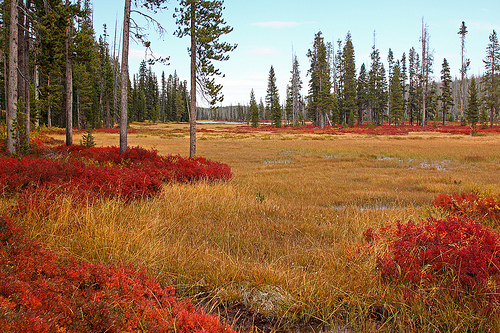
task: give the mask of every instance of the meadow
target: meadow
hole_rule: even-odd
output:
[[[488,133],[475,136],[429,130],[399,134],[345,133],[286,130],[252,130],[242,124],[198,124],[197,155],[229,165],[233,174],[232,180],[194,183],[172,182],[164,184],[157,195],[127,202],[115,197],[74,205],[70,195],[51,201],[43,214],[29,207],[21,212],[12,211],[12,197],[4,197],[0,203],[0,214],[8,216],[28,234],[62,257],[73,257],[94,263],[127,264],[147,268],[147,273],[163,286],[173,286],[179,296],[189,298],[210,313],[219,315],[239,332],[277,331],[332,332],[345,327],[349,332],[434,331],[500,331],[497,279],[487,280],[488,289],[466,289],[459,283],[450,291],[443,284],[461,279],[447,267],[439,282],[408,278],[399,271],[397,278],[384,278],[385,268],[380,263],[391,247],[381,241],[394,236],[398,225],[409,228],[408,221],[445,220],[448,212],[431,204],[440,194],[473,193],[486,198],[497,198],[500,191],[500,134]],[[128,139],[129,147],[153,148],[161,155],[187,155],[189,148],[188,124],[132,124]],[[96,146],[118,146],[118,132],[94,131]],[[495,235],[498,227],[495,218],[482,218],[481,223]],[[51,130],[44,133],[57,140],[63,140],[64,132]]]

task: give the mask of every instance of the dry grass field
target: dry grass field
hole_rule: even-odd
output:
[[[492,324],[490,319],[481,317],[453,302],[442,301],[439,315],[423,306],[408,307],[403,300],[403,289],[393,284],[382,283],[375,268],[375,256],[363,251],[363,232],[368,228],[376,228],[408,220],[420,221],[430,216],[440,216],[441,212],[430,208],[430,203],[439,193],[474,192],[486,194],[500,194],[500,135],[470,136],[423,132],[400,136],[334,135],[234,131],[235,125],[220,124],[198,124],[197,155],[229,164],[235,177],[227,183],[167,184],[160,196],[126,204],[116,199],[103,201],[94,206],[71,208],[70,198],[61,201],[48,217],[41,217],[35,212],[13,218],[33,236],[62,256],[70,255],[92,261],[123,262],[145,267],[162,284],[174,286],[180,295],[192,298],[213,312],[218,311],[242,332],[276,328],[290,331],[299,322],[310,321],[332,327],[347,326],[352,332],[395,331],[411,328],[429,332],[440,330],[474,331]],[[137,131],[128,135],[128,145],[157,149],[160,154],[188,155],[189,141],[187,124],[132,124]],[[118,134],[94,133],[97,146],[119,145]],[[8,214],[8,201],[1,204],[2,214]],[[251,320],[260,320],[267,325],[252,325]],[[63,135],[50,135],[62,140]]]

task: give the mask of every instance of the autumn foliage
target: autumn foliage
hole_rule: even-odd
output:
[[[119,154],[117,147],[95,148],[85,149],[81,146],[59,146],[54,149],[46,150],[46,157],[0,158],[0,189],[4,194],[13,193],[18,193],[27,200],[34,197],[54,198],[62,194],[69,194],[75,198],[88,201],[92,201],[102,197],[106,198],[119,197],[125,200],[129,200],[151,196],[159,192],[163,183],[168,182],[190,182],[204,180],[210,181],[231,179],[232,174],[229,166],[223,163],[215,162],[200,157],[196,158],[183,158],[179,156],[159,156],[156,151],[137,147],[128,149],[125,154]],[[21,206],[24,201],[20,200]]]
[[[445,194],[441,194],[433,201],[432,205],[443,209],[449,213],[476,219],[487,219],[500,222],[500,196],[494,197],[489,197],[483,196],[473,193],[461,193],[459,194],[455,193],[451,195]]]
[[[148,277],[144,269],[138,271],[124,266],[117,267],[73,260],[62,262],[51,252],[29,239],[7,218],[0,216],[0,331],[5,332],[137,332],[141,331],[158,332],[234,332],[229,326],[220,323],[216,317],[208,315],[197,309],[188,301],[182,301],[176,298],[171,287],[163,288]]]
[[[478,223],[457,216],[450,216],[444,219],[436,219],[430,218],[421,224],[411,221],[404,223],[399,222],[395,225],[380,229],[375,237],[371,237],[385,244],[386,250],[381,252],[377,259],[377,266],[383,279],[389,280],[394,279],[403,280],[412,284],[435,285],[457,288],[466,291],[484,291],[496,293],[500,282],[500,236]]]

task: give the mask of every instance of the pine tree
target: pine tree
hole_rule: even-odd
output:
[[[408,111],[409,121],[410,125],[414,125],[415,122],[419,123],[418,122],[420,111],[421,106],[420,99],[421,92],[420,75],[419,76],[420,68],[420,62],[418,54],[412,46],[409,52],[409,75],[408,98]]]
[[[345,42],[342,55],[343,65],[343,70],[342,77],[343,87],[342,96],[343,114],[342,116],[344,120],[352,126],[354,123],[354,119],[352,119],[351,114],[354,114],[354,110],[357,110],[356,95],[356,90],[357,86],[356,75],[355,60],[354,49],[350,32],[348,32]]]
[[[404,114],[404,104],[402,90],[401,86],[400,69],[398,64],[392,66],[392,72],[390,86],[390,99],[391,111],[390,115],[396,127],[402,122]]]
[[[259,123],[259,109],[257,105],[255,97],[254,91],[252,88],[250,96],[250,111],[251,121],[252,127],[258,127]]]
[[[472,77],[470,82],[469,89],[468,102],[467,115],[467,119],[474,129],[476,126],[476,124],[479,120],[480,102],[478,96],[478,91],[475,78],[473,77]]]
[[[427,119],[435,121],[438,113],[438,106],[439,102],[438,89],[437,83],[434,81],[430,83],[430,88],[427,94],[427,99],[426,104],[427,110],[426,115],[427,113]]]
[[[310,115],[316,125],[322,128],[326,126],[328,119],[328,113],[332,110],[333,98],[332,100],[330,73],[330,66],[327,59],[327,49],[321,32],[318,32],[315,36],[312,50],[308,50],[307,55],[310,59],[311,66],[308,72],[311,78],[309,85],[309,102],[308,106]]]
[[[470,61],[464,58],[465,48],[465,37],[468,32],[464,20],[462,23],[457,34],[461,35],[460,36],[461,44],[461,67],[460,72],[461,76],[460,87],[460,117],[462,124],[464,120],[465,97],[466,83],[465,81]]]
[[[294,55],[293,60],[292,70],[291,72],[292,76],[290,80],[291,88],[291,94],[292,102],[291,100],[292,110],[292,120],[293,126],[297,126],[299,117],[300,109],[300,102],[301,96],[300,91],[302,88],[302,81],[300,77],[299,63],[296,55]]]
[[[379,50],[373,44],[371,56],[371,67],[369,73],[369,97],[371,113],[371,122],[377,125],[381,125],[383,121],[384,113],[386,110],[388,97],[387,92],[387,83],[385,70],[380,58]]]
[[[259,118],[262,119],[267,119],[265,114],[265,108],[264,103],[261,97],[258,107],[259,107]]]
[[[368,84],[368,77],[365,64],[363,63],[361,66],[357,82],[357,100],[358,120],[358,124],[363,124],[363,116],[368,107],[369,103]]]
[[[450,72],[450,68],[448,62],[445,57],[442,64],[441,77],[441,94],[439,98],[441,102],[442,120],[444,126],[445,124],[446,118],[451,108],[454,104],[453,96],[452,83],[452,78]]]
[[[393,72],[393,68],[395,64],[394,61],[394,56],[393,51],[389,48],[387,60],[388,62],[388,79],[389,83],[388,90],[388,95],[391,96],[392,81]],[[392,109],[391,105],[392,101],[391,97],[388,100],[388,105],[389,123],[389,125],[392,119]]]
[[[274,68],[272,65],[269,72],[266,100],[266,106],[270,111],[274,127],[280,127],[282,119],[281,108],[279,101],[279,96],[278,89],[276,85],[276,78]]]
[[[408,103],[407,98],[408,98],[407,94],[408,88],[408,82],[407,84],[408,79],[407,66],[406,58],[406,54],[403,52],[400,62],[400,66],[401,84],[402,88],[403,100],[404,105],[403,106],[405,116],[407,113],[407,109]]]
[[[500,101],[500,46],[495,29],[489,37],[489,43],[486,50],[486,56],[483,61],[485,65],[485,72],[484,76],[485,84],[485,92],[484,96],[485,106],[490,110],[490,127],[493,127],[495,114],[498,112]]]
[[[221,71],[214,66],[212,61],[225,61],[229,59],[227,53],[233,51],[237,45],[219,41],[220,37],[231,32],[233,28],[227,25],[222,16],[224,0],[203,1],[205,0],[181,0],[174,16],[179,27],[175,34],[181,38],[189,35],[191,39],[190,48],[191,65],[190,114],[190,157],[194,157],[196,150],[196,100],[197,82],[201,82],[201,88],[210,98],[210,104],[213,108],[217,102],[223,102],[223,97],[221,93],[222,85],[215,83],[214,77],[222,75]]]

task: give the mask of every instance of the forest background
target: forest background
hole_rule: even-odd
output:
[[[427,120],[442,120],[442,64],[445,57],[448,62],[452,85],[453,104],[447,114],[448,120],[461,119],[460,98],[467,105],[467,93],[461,93],[461,36],[457,34],[462,18],[470,18],[465,36],[464,62],[468,64],[464,86],[469,87],[469,79],[473,74],[477,79],[479,98],[483,97],[484,83],[481,79],[485,71],[484,61],[489,38],[496,27],[493,17],[499,5],[491,1],[482,1],[472,8],[460,5],[448,6],[446,2],[425,6],[418,10],[409,4],[395,8],[385,4],[365,4],[359,8],[359,16],[346,18],[343,12],[353,12],[351,7],[332,10],[332,20],[296,3],[291,3],[286,11],[277,15],[263,14],[245,4],[227,3],[225,13],[228,23],[237,22],[235,31],[226,38],[231,42],[239,42],[239,46],[231,56],[231,61],[220,63],[220,69],[227,75],[221,79],[226,99],[216,110],[199,109],[197,119],[217,119],[250,121],[250,91],[254,88],[260,120],[272,118],[271,105],[268,92],[273,67],[282,120],[292,121],[290,85],[293,60],[297,60],[300,79],[300,112],[302,120],[316,120],[313,112],[307,110],[311,96],[311,59],[306,52],[312,49],[315,36],[321,29],[327,49],[332,93],[337,98],[337,106],[331,106],[330,114],[337,107],[337,116],[329,114],[328,120],[349,124],[349,111],[341,110],[344,98],[343,73],[344,50],[349,37],[352,43],[353,77],[359,81],[363,64],[368,75],[374,64],[372,59],[376,50],[385,73],[380,93],[386,101],[381,120],[390,120],[390,81],[394,64],[400,62],[402,94],[404,100],[403,120],[422,119],[421,110],[409,111],[411,75],[413,69],[416,98],[422,101],[421,90],[426,80]],[[87,10],[81,15],[74,16],[73,45],[75,55],[73,81],[74,127],[109,127],[118,121],[119,91],[118,78],[119,72],[121,3],[85,1],[79,5]],[[187,121],[189,105],[187,82],[188,60],[187,41],[173,37],[175,21],[172,16],[176,4],[172,3],[156,14],[145,11],[166,28],[161,38],[140,14],[135,13],[131,16],[143,30],[146,38],[132,46],[131,53],[129,108],[129,121]],[[64,34],[52,34],[53,43],[42,45],[42,26],[30,23],[30,74],[32,119],[39,119],[42,124],[64,126],[64,84],[62,46],[65,39]],[[429,78],[422,80],[422,27],[427,29]],[[5,77],[6,47],[2,47],[3,52],[0,63],[2,69],[0,102],[1,108],[5,110]],[[367,116],[374,111],[357,96],[355,112]],[[7,46],[6,8],[2,8],[2,45]],[[150,67],[150,61],[159,57],[169,57],[170,66],[158,63]],[[37,12],[36,2],[29,2],[33,13]],[[62,1],[53,1],[56,9],[56,4],[63,5]],[[42,55],[52,54],[45,61]],[[410,56],[412,52],[414,57],[412,66]],[[205,105],[200,97],[198,105]],[[53,47],[50,51],[40,47]]]

